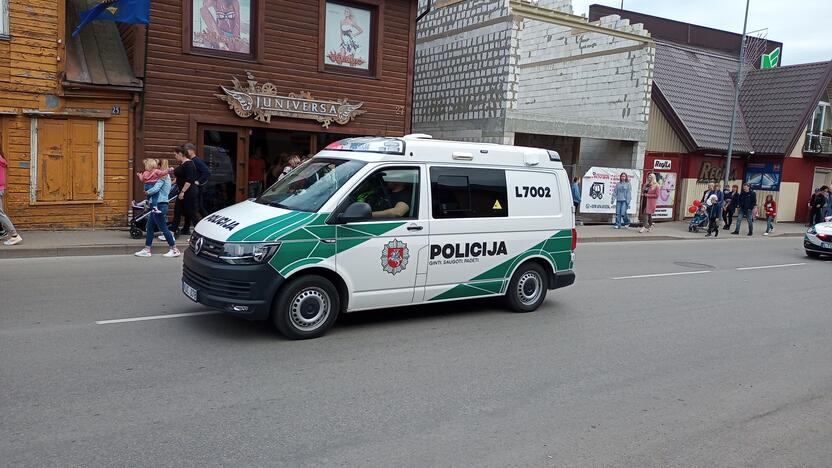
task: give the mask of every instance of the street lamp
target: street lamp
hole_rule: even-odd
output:
[[[741,44],[740,57],[738,66],[732,111],[730,131],[724,175],[724,186],[728,186],[730,182],[730,177],[731,163],[736,124],[736,118],[740,89],[742,82],[742,77],[743,67],[745,59],[747,22],[750,0],[747,0],[745,14]]]

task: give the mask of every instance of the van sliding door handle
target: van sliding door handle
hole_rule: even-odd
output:
[[[419,231],[423,230],[423,226],[412,224],[407,227],[408,232],[409,231]]]

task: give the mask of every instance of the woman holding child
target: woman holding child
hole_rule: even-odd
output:
[[[171,180],[169,173],[168,161],[164,160],[146,159],[145,164],[146,172],[137,174],[145,185],[145,192],[152,210],[147,219],[146,232],[146,243],[144,248],[133,255],[140,257],[151,257],[151,249],[155,232],[158,228],[171,249],[162,256],[168,258],[180,257],[181,253],[176,246],[174,238],[167,225],[167,217],[169,206],[168,202],[171,189]],[[155,181],[151,181],[155,176]]]

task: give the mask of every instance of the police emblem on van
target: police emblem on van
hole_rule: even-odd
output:
[[[381,263],[383,270],[394,275],[404,270],[408,264],[409,258],[409,250],[406,243],[394,239],[394,240],[385,244],[382,252]]]

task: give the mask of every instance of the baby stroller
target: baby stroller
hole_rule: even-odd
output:
[[[135,239],[139,239],[145,236],[147,224],[147,219],[151,213],[151,209],[146,199],[139,202],[132,201],[131,206],[133,211],[129,230],[131,238]],[[174,186],[170,193],[170,197],[167,203],[173,203],[176,201],[178,194],[178,187]]]
[[[706,208],[704,204],[698,206],[695,214],[689,225],[689,232],[698,233],[700,229],[708,229],[709,220]]]

